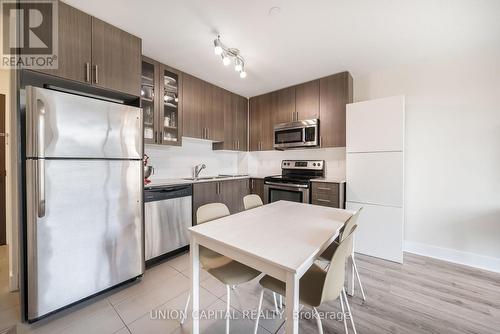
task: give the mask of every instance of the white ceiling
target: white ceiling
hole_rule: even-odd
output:
[[[64,0],[69,4],[138,36],[143,39],[143,54],[227,89],[248,97],[348,69],[355,77],[372,70],[459,53],[478,48],[500,48],[500,0],[268,0],[185,0],[181,1],[159,0]],[[213,40],[219,32],[226,46],[239,48],[246,60],[248,77],[242,80],[231,66],[225,67],[213,51]],[[269,15],[269,9],[274,6],[282,7],[279,15]]]

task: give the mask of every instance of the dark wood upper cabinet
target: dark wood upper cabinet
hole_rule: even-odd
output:
[[[296,116],[295,103],[295,87],[289,87],[271,93],[271,109],[273,124],[273,131],[274,129],[274,125],[281,123],[291,122],[297,120]]]
[[[159,144],[180,146],[182,142],[182,126],[183,122],[182,95],[182,86],[183,77],[181,72],[164,64],[160,64],[159,69],[159,80],[158,84],[159,88],[158,97],[159,115],[158,125],[159,137]]]
[[[184,73],[183,78],[183,108],[184,114],[183,131],[183,135],[187,137],[204,139],[205,129],[202,118],[203,112],[203,100],[204,96],[203,92],[204,88],[204,82],[196,77]]]
[[[343,72],[320,79],[320,143],[321,147],[346,147],[346,104],[353,102],[353,84],[352,77],[349,72]]]
[[[224,139],[224,108],[223,99],[225,90],[188,74],[184,74],[183,85],[183,95],[184,99],[183,112],[184,116],[183,129],[183,135],[188,137],[211,140],[215,142],[222,142]]]
[[[223,89],[204,81],[204,101],[202,111],[202,119],[206,129],[205,138],[206,139],[218,142],[222,142],[224,139],[224,114],[222,97],[223,99]]]
[[[249,127],[250,138],[249,147],[250,151],[271,150],[273,147],[273,126],[272,110],[273,100],[271,94],[266,94],[254,97],[249,100],[249,118],[250,122]]]
[[[182,123],[183,119],[182,86],[182,81],[183,77],[181,72],[147,57],[142,56],[141,91],[140,99],[143,110],[144,130],[144,142],[147,144],[170,145],[180,146],[182,142]]]
[[[248,151],[248,99],[244,97],[235,94],[231,94],[233,107],[236,111],[235,130],[236,149],[239,151]]]
[[[236,94],[224,90],[222,98],[222,107],[224,114],[224,138],[222,142],[213,143],[213,150],[222,150],[247,151],[247,131],[248,123],[247,119],[248,115],[247,110],[248,100],[245,98]]]
[[[147,57],[143,57],[142,62],[141,87],[140,101],[141,107],[143,110],[144,136],[144,144],[156,144],[158,140],[158,117],[159,111],[157,93],[159,90],[158,84],[159,68],[159,63]]]
[[[36,70],[52,75],[86,83],[91,83],[92,51],[92,17],[85,13],[62,2],[58,2],[58,68],[51,70]]]
[[[68,5],[64,2],[58,1],[58,69],[50,70],[37,70],[48,74],[136,96],[140,96],[141,74],[141,39]]]
[[[93,84],[100,87],[107,88],[137,96],[140,92],[141,64],[141,39],[92,16],[92,64]]]
[[[353,83],[351,75],[346,71],[323,78],[254,97],[249,100],[249,111],[250,151],[273,150],[274,127],[276,124],[316,118],[320,119],[320,147],[345,147],[346,127],[345,121],[347,104],[352,102],[352,87]]]
[[[316,80],[308,82],[295,86],[295,103],[296,119],[301,120],[314,119],[318,119],[320,115],[319,101],[320,87],[320,80]]]

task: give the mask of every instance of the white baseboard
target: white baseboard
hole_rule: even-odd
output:
[[[404,251],[416,254],[456,263],[490,271],[500,273],[500,258],[491,257],[457,250],[408,241],[404,241]]]

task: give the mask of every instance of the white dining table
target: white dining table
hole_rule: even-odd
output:
[[[286,325],[286,334],[298,334],[299,294],[299,281],[303,274],[311,267],[318,255],[326,249],[335,239],[344,223],[352,216],[353,212],[346,210],[301,203],[285,201],[278,201],[259,207],[228,216],[202,224],[190,228],[191,238],[190,250],[191,268],[191,288],[193,320],[191,333],[199,334],[199,301],[200,266],[199,259],[199,245],[203,246],[262,272],[286,283],[285,309]]]

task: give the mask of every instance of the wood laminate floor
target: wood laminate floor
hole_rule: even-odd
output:
[[[354,296],[349,298],[358,333],[451,333],[500,333],[500,275],[411,254],[405,253],[403,265],[357,254],[357,263],[367,298],[366,302],[362,301],[357,287]],[[15,294],[5,294],[4,288],[0,297],[0,332],[7,327],[15,326],[18,333],[100,333],[104,334],[149,333],[189,333],[190,327],[189,321],[182,327],[176,319],[158,320],[156,311],[183,310],[189,287],[189,256],[185,254],[163,263],[147,271],[142,280],[137,283],[93,299],[32,325],[19,323],[19,308]],[[259,287],[257,279],[231,292],[231,306],[235,318],[230,323],[230,332],[240,334],[253,333],[253,321],[244,316],[244,312],[256,309]],[[213,311],[225,311],[226,288],[204,271],[201,277],[201,309]],[[266,312],[269,317],[260,321],[259,334],[284,333],[283,320],[271,312]],[[220,334],[225,332],[225,319],[201,321],[202,333]],[[324,320],[324,333],[344,333],[343,323],[336,320]],[[316,322],[311,319],[302,319],[300,323],[300,333],[317,333]],[[341,311],[338,302],[333,302],[318,309],[331,314]],[[273,307],[272,294],[265,293],[263,310],[270,311]],[[308,318],[309,309],[302,312],[304,318]]]

